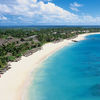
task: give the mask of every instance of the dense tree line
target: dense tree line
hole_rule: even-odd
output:
[[[7,62],[12,61],[13,61],[17,58],[22,56],[27,50],[30,50],[34,48],[42,46],[41,45],[41,44],[39,41],[38,43],[34,43],[34,41],[30,42],[32,43],[27,42],[17,46],[16,45],[13,41],[13,43],[8,43],[10,44],[0,46],[0,68],[4,68],[5,65],[7,65]]]
[[[100,28],[86,28],[74,27],[70,28],[72,27],[68,28],[51,28],[41,29],[37,29],[37,30],[32,28],[30,29],[21,28],[17,29],[16,28],[14,29],[0,29],[0,39],[4,39],[5,40],[10,36],[14,38],[15,40],[17,39],[21,41],[14,41],[9,43],[9,42],[0,46],[0,68],[4,68],[7,63],[7,62],[12,61],[13,61],[17,58],[20,57],[29,50],[39,47],[40,47],[44,44],[48,42],[56,41],[62,39],[70,38],[79,34],[81,34],[87,32],[99,32],[100,30]],[[30,36],[35,36],[35,41],[33,37]]]

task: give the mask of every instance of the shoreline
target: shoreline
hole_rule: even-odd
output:
[[[22,100],[22,96],[25,91],[26,91],[27,85],[31,84],[29,83],[27,83],[27,80],[30,80],[30,76],[31,72],[35,70],[37,67],[38,66],[46,59],[57,51],[64,47],[65,46],[67,46],[73,43],[75,43],[71,40],[81,41],[79,40],[84,40],[86,36],[96,34],[100,34],[100,32],[96,32],[92,33],[86,33],[78,35],[76,38],[67,40],[67,39],[64,40],[57,43],[48,43],[42,46],[42,49],[38,51],[27,57],[22,56],[20,61],[16,62],[12,62],[10,67],[12,68],[9,70],[1,76],[0,81],[0,99],[3,100]],[[31,81],[28,81],[29,82]]]

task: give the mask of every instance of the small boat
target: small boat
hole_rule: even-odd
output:
[[[73,40],[71,41],[76,42],[77,42],[79,41]]]

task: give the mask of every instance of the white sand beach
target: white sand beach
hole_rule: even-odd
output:
[[[1,76],[0,81],[0,100],[22,100],[23,87],[25,88],[24,86],[26,82],[26,81],[30,75],[33,70],[35,70],[35,68],[37,68],[42,61],[51,55],[58,50],[64,47],[65,46],[69,45],[74,42],[71,41],[74,40],[79,41],[85,39],[85,36],[90,35],[90,33],[87,33],[85,34],[78,35],[78,37],[73,39],[68,40],[64,40],[57,43],[48,43],[43,46],[42,49],[31,55],[27,57],[22,57],[20,61],[16,62],[12,62],[10,67],[12,68],[6,72],[6,73]],[[91,33],[92,34],[100,34],[100,32],[98,33]]]

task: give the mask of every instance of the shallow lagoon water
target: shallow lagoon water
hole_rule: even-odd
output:
[[[34,72],[32,74],[34,77],[28,90],[28,99],[31,100],[100,100],[100,36],[99,34],[97,35],[90,35],[86,37],[86,40],[83,40],[79,42],[71,44],[70,46],[67,46],[62,49],[58,51],[43,62],[39,68]]]

